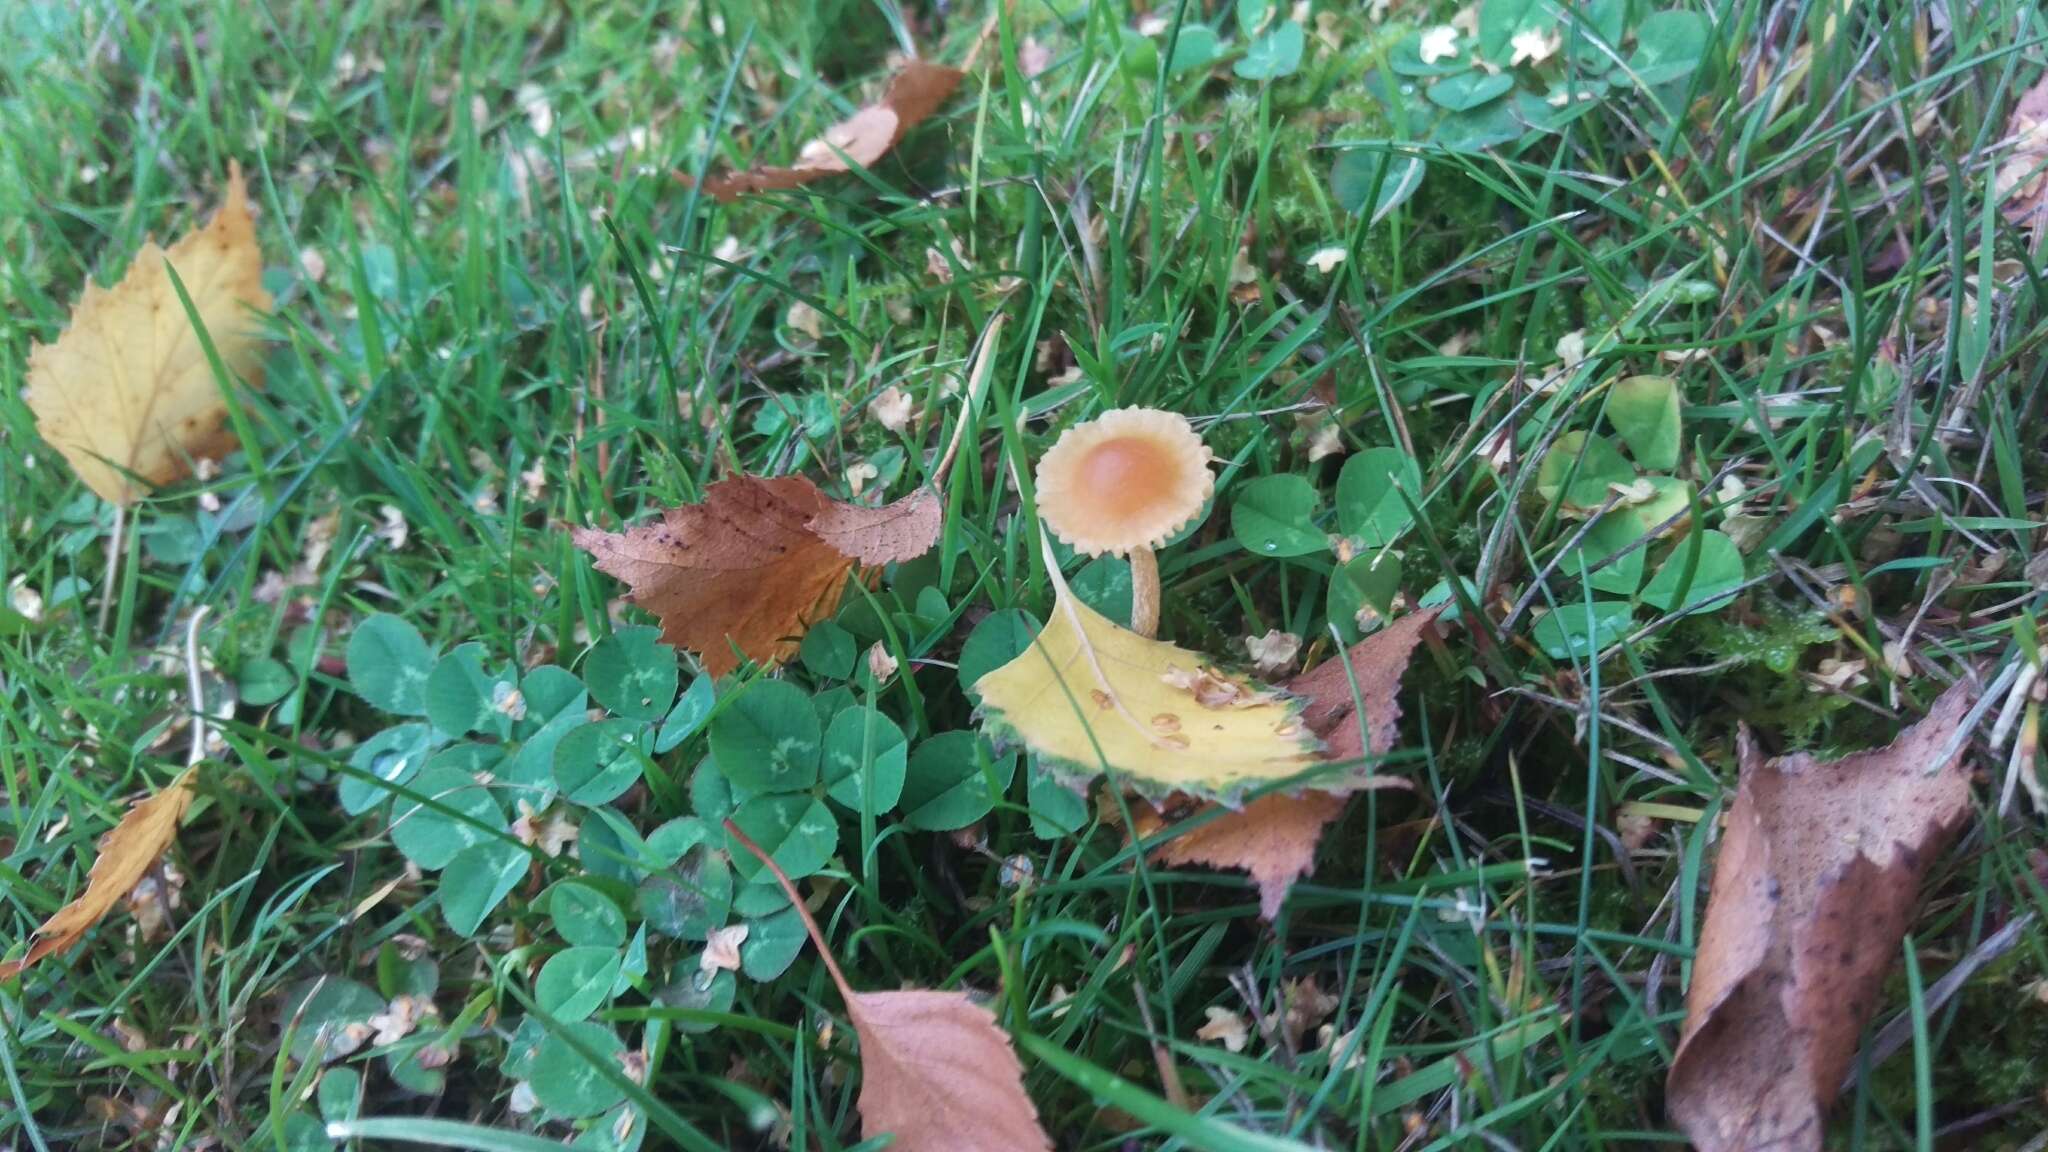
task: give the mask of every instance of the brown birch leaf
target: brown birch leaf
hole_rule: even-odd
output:
[[[32,945],[21,960],[0,965],[0,980],[8,980],[43,958],[66,949],[79,940],[133,890],[174,841],[180,823],[194,796],[190,788],[194,770],[188,769],[163,790],[134,804],[119,823],[100,840],[98,855],[89,872],[85,890],[38,927]]]
[[[204,329],[228,372],[260,387],[263,375],[261,332],[257,316],[273,303],[261,284],[262,262],[239,166],[231,165],[223,204],[209,223],[166,249],[148,241],[113,289],[87,283],[64,333],[52,344],[31,347],[25,397],[43,437],[58,450],[90,489],[113,504],[129,505],[152,489],[185,477],[192,458],[219,455],[233,446],[224,399],[196,331],[165,267],[174,268]]]
[[[849,161],[863,168],[871,167],[897,146],[910,129],[934,114],[955,91],[965,75],[961,70],[914,59],[893,77],[880,103],[866,106],[806,144],[791,167],[766,166],[716,174],[704,180],[704,192],[725,203],[746,194],[798,188],[822,178],[851,171]]]
[[[1960,753],[1937,762],[1969,711],[1972,689],[1960,683],[1939,698],[1926,717],[1883,748],[1821,763],[1804,754],[1764,760],[1745,729],[1739,735],[1740,778],[1721,844],[1687,1001],[1687,1015],[1666,1087],[1671,1117],[1702,1152],[1815,1152],[1822,1147],[1824,1117],[1854,1059],[1859,1035],[1879,1001],[1886,972],[1898,955],[1925,872],[1971,812],[1968,776]]]
[[[1382,755],[1393,748],[1398,732],[1400,685],[1416,646],[1441,612],[1433,608],[1409,614],[1354,644],[1341,659],[1330,659],[1286,682],[1285,690],[1306,700],[1302,721],[1326,744],[1325,759],[1336,761],[1364,759],[1369,735],[1372,755]],[[1362,724],[1356,712],[1358,703],[1365,705]],[[1352,684],[1355,677],[1357,690],[1354,698]]]
[[[890,1148],[906,1152],[1049,1152],[1052,1145],[1022,1084],[1022,1068],[1009,1039],[989,1011],[959,992],[907,990],[844,994],[849,1017],[860,1040],[862,1083],[858,1102],[864,1141],[890,1134]]]
[[[927,503],[920,492],[879,510],[830,501],[808,478],[738,475],[708,486],[703,502],[665,510],[660,520],[615,533],[584,527],[571,532],[575,545],[594,556],[597,568],[628,583],[635,602],[660,617],[663,642],[699,653],[707,670],[718,677],[737,669],[743,657],[769,667],[794,656],[808,627],[836,611],[849,574],[862,559],[871,564],[920,556],[936,539],[942,511],[934,496]]]
[[[936,491],[922,486],[908,496],[878,508],[832,501],[808,522],[808,529],[845,555],[871,566],[906,561],[928,552],[939,537],[945,509]]]
[[[782,869],[729,819],[724,827],[733,844],[756,857],[788,896],[843,999],[860,1044],[862,1083],[858,1101],[864,1141],[887,1135],[893,1152],[1051,1152],[1052,1144],[1023,1085],[1023,1069],[1008,1038],[991,1012],[963,993],[916,989],[858,993],[851,988],[803,899]]]

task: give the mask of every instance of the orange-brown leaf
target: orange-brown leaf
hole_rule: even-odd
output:
[[[1229,811],[1165,843],[1153,856],[1166,865],[1196,864],[1248,872],[1259,890],[1261,918],[1272,922],[1293,882],[1311,871],[1323,829],[1342,814],[1347,798],[1326,792],[1310,791],[1297,796],[1270,794],[1254,800],[1238,811]]]
[[[863,1083],[858,1103],[866,1141],[888,1133],[894,1152],[1050,1152],[1051,1143],[1022,1084],[1022,1069],[1009,1039],[990,1012],[962,993],[913,989],[865,994],[852,990],[807,905],[783,869],[729,818],[723,824],[730,841],[759,860],[789,899],[843,999],[860,1042]]]
[[[189,768],[165,789],[139,802],[101,839],[98,856],[89,873],[85,890],[37,928],[33,944],[21,961],[0,964],[0,980],[10,979],[39,960],[70,947],[129,894],[174,840],[180,823],[192,800],[191,781],[194,772]]]
[[[190,459],[222,453],[234,444],[220,387],[165,265],[174,269],[226,369],[257,386],[263,381],[262,347],[256,313],[268,310],[272,300],[261,284],[262,262],[239,166],[232,166],[223,203],[209,223],[166,249],[146,242],[119,283],[107,290],[88,282],[64,332],[56,342],[31,348],[26,398],[42,434],[93,491],[112,503],[129,505],[150,489],[185,477]]]
[[[1283,687],[1308,701],[1301,716],[1309,730],[1325,741],[1325,758],[1334,761],[1361,760],[1367,755],[1369,733],[1371,754],[1382,755],[1394,746],[1400,712],[1398,697],[1400,685],[1417,643],[1435,622],[1440,609],[1426,609],[1404,617],[1354,644],[1341,659],[1332,658],[1292,679]],[[1361,702],[1365,708],[1362,723],[1355,707]],[[1352,695],[1354,677],[1358,695]]]
[[[856,560],[908,559],[929,549],[937,534],[939,504],[915,494],[879,510],[841,504],[826,498],[810,480],[799,476],[768,478],[740,475],[710,485],[702,503],[665,510],[661,519],[617,534],[579,528],[571,535],[577,546],[593,555],[600,570],[626,581],[637,603],[660,617],[664,642],[697,652],[713,676],[737,669],[742,657],[768,667],[794,656],[809,625],[835,611]]]
[[[1356,770],[1296,795],[1273,793],[1215,817],[1166,842],[1152,856],[1167,865],[1191,864],[1246,871],[1260,890],[1262,918],[1273,921],[1292,883],[1311,871],[1322,831],[1342,814],[1346,796],[1357,791],[1409,787],[1405,779]],[[1438,612],[1430,610],[1410,615],[1354,645],[1342,659],[1331,659],[1287,683],[1287,690],[1307,700],[1301,717],[1309,730],[1326,742],[1324,758],[1336,761],[1363,759],[1366,734],[1370,734],[1372,755],[1384,755],[1394,745],[1400,712],[1397,694],[1403,674],[1424,629],[1432,625]],[[1153,807],[1140,801],[1134,807],[1138,837],[1151,835],[1166,824]],[[1365,705],[1365,724],[1359,724],[1350,678],[1356,676],[1359,701]],[[1220,807],[1212,804],[1196,809],[1196,814]],[[1351,677],[1343,670],[1347,659],[1354,668]]]
[[[959,70],[915,59],[893,78],[880,103],[865,107],[826,131],[823,136],[806,144],[795,163],[788,167],[762,167],[713,175],[704,182],[704,191],[719,201],[729,201],[746,194],[798,188],[826,176],[849,172],[849,160],[864,168],[872,166],[890,152],[911,128],[933,115],[957,89],[965,74]]]
[[[938,538],[945,509],[936,491],[921,487],[908,496],[878,508],[832,501],[807,523],[810,530],[845,555],[869,566],[910,560],[929,551]]]
[[[1760,1149],[1801,1152],[1821,1149],[1824,1117],[1848,1069],[1911,919],[1920,880],[1970,811],[1969,778],[1960,753],[1938,760],[1968,712],[1971,689],[1959,683],[1890,746],[1822,764],[1803,754],[1765,761],[1744,729],[1740,734],[1740,781],[1720,849],[1687,1001],[1687,1016],[1666,1088],[1670,1115],[1702,1152]]]
[[[702,503],[667,510],[660,521],[615,534],[580,528],[573,535],[575,544],[595,557],[598,569],[626,581],[636,602],[661,618],[663,641],[697,652],[713,676],[734,671],[742,657],[770,666],[793,656],[807,627],[836,609],[853,562],[806,527],[828,502],[813,484],[802,477],[767,479],[741,475],[710,485]]]
[[[862,1082],[858,1103],[864,1140],[890,1133],[894,1152],[1048,1152],[1052,1145],[1022,1084],[1022,1069],[1008,1038],[989,1011],[959,992],[909,990],[846,995],[849,1016],[860,1039]]]

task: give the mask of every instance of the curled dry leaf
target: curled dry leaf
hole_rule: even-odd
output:
[[[1335,781],[1292,795],[1273,793],[1255,799],[1237,811],[1228,811],[1177,836],[1154,851],[1153,858],[1167,865],[1200,865],[1249,872],[1260,893],[1261,916],[1268,921],[1275,919],[1293,882],[1311,872],[1323,830],[1341,815],[1349,792],[1409,786],[1404,779],[1355,770]],[[1312,733],[1326,741],[1326,760],[1361,760],[1368,745],[1373,755],[1385,755],[1395,744],[1399,714],[1398,689],[1417,642],[1439,613],[1434,609],[1409,615],[1354,645],[1342,660],[1330,659],[1286,684],[1287,691],[1306,700],[1302,719]],[[1152,808],[1134,808],[1140,838],[1152,834],[1165,824]],[[1353,677],[1366,712],[1362,724],[1359,718],[1351,688]]]
[[[858,1101],[864,1141],[888,1134],[893,1152],[1050,1152],[1052,1145],[1022,1084],[1022,1068],[1010,1041],[991,1012],[961,993],[917,989],[866,993],[854,991],[847,982],[810,911],[784,872],[730,820],[724,825],[733,842],[759,859],[790,899],[843,998],[860,1044],[862,1082]]]
[[[1721,846],[1687,1000],[1687,1016],[1667,1083],[1668,1107],[1674,1120],[1702,1152],[1820,1150],[1824,1117],[1854,1059],[1858,1041],[1909,925],[1922,876],[1970,812],[1969,783],[1960,752],[1938,763],[1969,709],[1971,688],[1960,683],[1942,696],[1926,716],[1887,747],[1823,763],[1801,754],[1766,761],[1744,729],[1740,735],[1740,779]]]
[[[113,504],[129,505],[150,489],[184,478],[194,457],[218,455],[234,443],[220,386],[166,266],[174,270],[226,370],[258,386],[262,381],[261,338],[255,315],[272,306],[261,282],[262,262],[239,166],[231,166],[224,202],[210,222],[166,249],[147,242],[112,290],[87,283],[64,334],[54,343],[31,348],[25,397],[41,432],[93,491]]]
[[[98,856],[90,870],[85,891],[40,925],[32,945],[21,960],[0,965],[0,980],[10,979],[43,958],[72,946],[135,887],[175,839],[178,827],[193,798],[191,787],[194,770],[188,769],[163,790],[135,804],[120,822],[101,839]]]
[[[661,618],[663,641],[697,652],[713,676],[737,669],[742,657],[770,666],[791,657],[810,624],[834,612],[855,562],[878,564],[912,558],[930,549],[937,537],[944,510],[935,493],[922,489],[888,506],[872,508],[833,502],[804,477],[763,478],[741,474],[709,486],[703,503],[665,510],[661,520],[614,534],[584,527],[573,532],[575,545],[594,556],[598,569],[626,581],[636,602]]]
[[[853,163],[866,169],[888,154],[914,126],[933,115],[955,91],[965,75],[961,70],[913,59],[892,79],[880,103],[864,107],[805,145],[795,163],[788,167],[762,167],[714,175],[704,182],[704,191],[719,201],[730,201],[746,194],[799,188],[826,176],[849,172]]]

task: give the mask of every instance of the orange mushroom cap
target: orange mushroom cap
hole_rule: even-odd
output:
[[[1046,524],[1059,539],[1084,554],[1126,553],[1135,548],[1158,548],[1197,515],[1213,491],[1210,451],[1183,416],[1158,409],[1130,408],[1111,411],[1067,430],[1039,462],[1036,472],[1038,509]]]

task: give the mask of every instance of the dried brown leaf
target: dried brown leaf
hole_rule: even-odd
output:
[[[891,1148],[904,1152],[1049,1152],[1051,1143],[1022,1084],[1022,1069],[1009,1040],[989,1011],[959,992],[907,991],[845,994],[849,1016],[860,1039],[862,1081],[859,1103],[863,1139],[892,1134]]]
[[[224,201],[210,222],[165,250],[151,241],[137,254],[121,281],[109,290],[87,283],[64,334],[54,343],[31,348],[25,397],[42,434],[93,491],[112,503],[128,505],[151,489],[185,477],[192,458],[218,455],[233,445],[224,400],[200,341],[165,265],[175,270],[197,316],[228,372],[260,386],[263,375],[261,332],[252,313],[267,311],[273,302],[261,284],[262,262],[239,166],[231,165]]]
[[[808,522],[807,527],[841,553],[869,566],[910,560],[930,550],[940,533],[945,509],[936,491],[922,486],[908,496],[878,508],[832,501]]]
[[[702,503],[665,510],[661,520],[614,534],[587,528],[573,531],[574,543],[595,558],[598,569],[626,581],[636,602],[661,618],[664,641],[697,652],[713,676],[737,669],[742,657],[770,666],[792,657],[810,624],[834,612],[856,560],[878,563],[921,555],[936,539],[942,510],[934,494],[922,491],[881,509],[844,505],[828,499],[804,477],[765,478],[741,475],[710,485]]]
[[[1910,922],[1920,880],[1970,811],[1969,783],[1960,752],[1937,763],[1968,712],[1972,689],[1959,683],[1888,747],[1822,763],[1802,754],[1765,761],[1744,729],[1740,735],[1740,783],[1727,820],[1687,1000],[1687,1016],[1666,1088],[1670,1115],[1702,1152],[1820,1150],[1824,1115],[1838,1091]]]
[[[954,92],[966,74],[960,70],[913,59],[892,79],[881,101],[861,109],[804,146],[796,162],[788,167],[762,167],[714,175],[704,180],[704,192],[723,202],[746,194],[799,188],[823,177],[850,171],[849,160],[863,168],[871,166],[889,153],[913,127],[934,114]]]
[[[1325,758],[1336,762],[1365,758],[1368,732],[1372,754],[1383,754],[1393,746],[1401,713],[1398,698],[1399,687],[1415,648],[1429,628],[1433,627],[1440,610],[1432,608],[1409,614],[1352,646],[1342,659],[1330,659],[1284,684],[1286,690],[1308,701],[1301,717],[1310,730],[1326,742]],[[1358,702],[1366,709],[1362,723],[1357,715]],[[1352,681],[1355,676],[1358,696],[1353,696]]]
[[[864,1141],[887,1134],[894,1152],[1049,1152],[1053,1147],[1022,1084],[1022,1068],[1009,1039],[990,1012],[963,993],[913,989],[865,994],[851,989],[807,906],[783,870],[729,819],[724,826],[733,843],[755,856],[772,875],[791,902],[845,1002],[860,1043],[862,1082],[858,1103]]]
[[[33,944],[21,960],[0,965],[0,980],[10,979],[39,960],[70,947],[121,901],[157,862],[175,838],[180,823],[193,798],[191,783],[194,772],[189,768],[163,790],[139,802],[101,839],[98,856],[89,872],[86,889],[38,927]]]
[[[1259,889],[1261,918],[1272,922],[1293,882],[1311,872],[1322,830],[1342,814],[1347,797],[1313,790],[1297,796],[1270,794],[1251,801],[1241,810],[1229,811],[1167,842],[1154,853],[1154,859],[1170,866],[1197,865],[1246,871]]]
[[[1347,796],[1356,791],[1409,787],[1402,778],[1355,771],[1297,795],[1267,794],[1173,838],[1154,852],[1154,858],[1168,865],[1190,864],[1247,871],[1259,889],[1262,918],[1274,920],[1293,882],[1311,872],[1322,831],[1342,814]],[[1372,754],[1384,755],[1394,745],[1400,712],[1397,695],[1401,679],[1424,629],[1434,623],[1436,610],[1414,613],[1352,646],[1343,660],[1332,659],[1288,682],[1285,689],[1308,700],[1301,718],[1311,732],[1325,741],[1327,760],[1358,760],[1365,755],[1364,733],[1370,733]],[[1155,833],[1164,823],[1153,808],[1142,803],[1134,807],[1140,837]],[[1345,659],[1350,662],[1366,712],[1364,729],[1358,724]]]
[[[2016,101],[2006,127],[2006,137],[2012,149],[1994,175],[1994,195],[2001,203],[2001,210],[2009,221],[2037,234],[2048,220],[2048,75],[2044,77]]]

